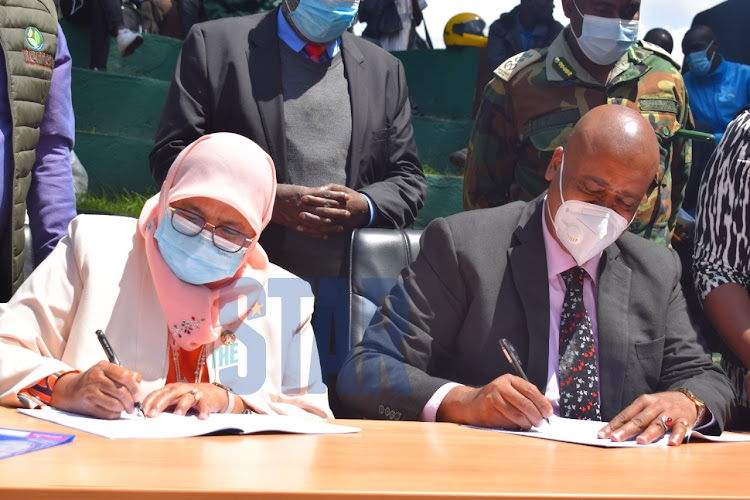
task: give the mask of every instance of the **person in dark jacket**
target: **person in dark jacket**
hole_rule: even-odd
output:
[[[489,31],[488,54],[490,62],[490,67],[495,68],[514,55],[530,49],[549,46],[564,27],[552,17],[554,7],[553,0],[521,0],[520,4],[510,11],[501,15],[499,19],[492,23]]]

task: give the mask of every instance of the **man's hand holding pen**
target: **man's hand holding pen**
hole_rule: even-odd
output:
[[[136,402],[140,402],[143,396],[141,392],[141,375],[137,372],[130,370],[107,361],[101,361],[82,373],[72,372],[66,373],[57,380],[52,393],[50,405],[59,409],[76,413],[83,414],[105,419],[116,419],[120,417],[122,411],[129,413],[136,411]]]
[[[515,375],[506,374],[497,378],[487,385],[477,388],[458,386],[450,390],[439,406],[437,413],[437,420],[494,428],[527,430],[534,426],[540,426],[545,419],[553,415],[553,409],[550,402],[538,389],[535,385]]]
[[[436,417],[440,420],[487,427],[507,429],[529,429],[533,426],[540,426],[544,420],[549,424],[549,417],[553,415],[553,409],[550,402],[528,378],[524,371],[515,349],[507,339],[503,338],[499,343],[512,368],[516,371],[517,375],[504,374],[481,388],[455,387],[446,395],[438,409]]]

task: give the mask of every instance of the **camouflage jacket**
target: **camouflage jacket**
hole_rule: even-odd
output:
[[[691,164],[691,141],[676,134],[680,129],[693,129],[686,90],[677,64],[665,52],[646,42],[638,42],[616,63],[604,87],[579,65],[566,41],[566,28],[549,48],[529,51],[514,56],[498,67],[493,78],[486,87],[469,144],[464,183],[464,205],[466,209],[490,207],[518,200],[530,200],[542,193],[548,185],[544,175],[556,147],[564,145],[578,119],[591,108],[607,103],[625,105],[641,112],[652,125],[660,145],[661,165],[656,177],[640,206],[630,231],[667,246],[683,199]]]

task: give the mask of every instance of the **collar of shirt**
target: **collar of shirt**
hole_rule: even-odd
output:
[[[277,30],[279,38],[293,50],[296,52],[301,52],[307,43],[294,30],[284,16],[280,8],[277,17]],[[341,37],[338,38],[326,44],[326,52],[330,59],[332,59],[340,52],[341,42]]]
[[[549,47],[545,62],[547,81],[559,82],[567,79],[576,78],[586,83],[601,86],[601,83],[582,67],[574,55],[566,38],[566,33],[570,32],[570,36],[574,37],[569,25],[559,33],[559,34]],[[616,62],[608,78],[608,82],[621,73],[630,66],[629,50]],[[565,77],[558,72],[555,68],[555,59],[559,57],[564,60],[571,71],[572,75]]]
[[[544,199],[543,206],[542,222],[548,273],[548,279],[551,280],[562,272],[572,267],[577,266],[575,259],[560,245],[551,233],[546,222],[547,206],[546,198]],[[591,278],[595,286],[598,284],[598,268],[602,253],[593,257],[583,264],[583,267]]]

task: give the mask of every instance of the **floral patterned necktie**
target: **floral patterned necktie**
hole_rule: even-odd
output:
[[[599,385],[596,361],[596,352],[591,322],[586,310],[583,299],[583,288],[586,272],[583,268],[576,266],[560,274],[566,284],[567,290],[563,303],[560,320],[559,357],[560,413],[562,417],[589,420],[601,420],[599,397]]]

